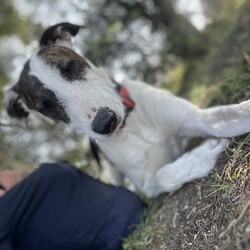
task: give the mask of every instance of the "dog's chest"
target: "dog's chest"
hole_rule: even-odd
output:
[[[143,185],[147,180],[151,178],[155,171],[165,164],[174,160],[180,154],[179,149],[180,149],[176,138],[170,137],[166,140],[162,134],[158,133],[158,131],[152,128],[141,126],[138,128],[134,126],[125,129],[113,137],[112,137],[107,140],[98,143],[102,151],[113,164],[120,171],[139,187]]]

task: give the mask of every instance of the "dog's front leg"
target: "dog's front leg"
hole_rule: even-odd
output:
[[[151,182],[144,186],[143,190],[147,196],[151,197],[159,195],[161,193],[174,191],[180,188],[184,184],[193,180],[207,176],[214,166],[220,153],[225,149],[228,143],[228,139],[206,139],[205,142],[191,151],[186,153],[175,161],[171,163],[165,165],[157,171],[155,175],[150,181]]]
[[[250,132],[250,100],[238,104],[221,106],[205,109],[198,109],[188,115],[181,128],[180,133],[185,136],[189,137],[200,136],[207,137],[205,136],[222,137],[232,137],[236,136]]]

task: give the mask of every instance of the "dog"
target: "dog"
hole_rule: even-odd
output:
[[[244,134],[250,131],[250,100],[235,104],[201,109],[191,103],[168,92],[138,81],[125,80],[121,85],[115,81],[105,70],[95,66],[87,59],[73,51],[72,38],[77,35],[82,26],[65,23],[61,23],[51,27],[45,31],[41,38],[39,51],[33,54],[24,67],[19,80],[7,93],[6,102],[8,114],[12,117],[20,119],[27,118],[30,110],[34,110],[52,119],[69,124],[78,131],[94,140],[109,161],[112,174],[112,182],[117,185],[122,185],[125,176],[141,191],[149,197],[153,197],[165,192],[170,192],[178,189],[186,183],[207,176],[214,167],[219,155],[223,152],[229,142],[227,138]],[[204,137],[204,142],[190,151],[186,152],[187,141],[195,137]]]

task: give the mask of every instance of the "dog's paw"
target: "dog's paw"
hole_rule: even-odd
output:
[[[204,158],[211,157],[213,158],[216,155],[220,154],[227,146],[230,140],[222,138],[224,139],[211,138],[204,141],[200,146],[193,150],[196,155],[200,155],[202,158],[204,155]]]
[[[163,167],[157,172],[156,177],[157,188],[157,192],[153,189],[151,188],[147,190],[151,191],[154,190],[155,192],[153,195],[165,191],[169,192],[176,190],[186,183],[207,176],[213,169],[219,156],[225,149],[228,143],[228,139],[207,139],[199,146],[191,151],[186,153],[181,157],[174,162],[168,164]],[[149,192],[147,192],[148,196],[153,194]]]
[[[224,151],[228,144],[229,140],[227,139],[207,139],[203,144],[192,151],[191,151],[189,155],[190,159],[190,163],[189,164],[191,165],[189,174],[190,180],[192,179],[196,179],[204,177],[208,175],[213,169],[220,154]]]

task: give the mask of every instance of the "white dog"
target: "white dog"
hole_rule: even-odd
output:
[[[63,121],[70,124],[77,130],[93,139],[112,164],[114,182],[121,184],[124,175],[140,190],[150,197],[180,188],[183,184],[208,175],[213,168],[219,155],[226,147],[228,140],[223,138],[241,135],[250,131],[250,100],[237,104],[204,109],[199,108],[184,99],[179,98],[164,90],[161,90],[138,81],[126,81],[119,85],[102,69],[97,68],[84,58],[73,51],[70,37],[76,35],[80,26],[65,23],[61,23],[49,28],[43,35],[40,41],[41,49],[31,57],[24,67],[18,82],[9,92],[7,100],[7,110],[10,115],[19,118],[28,116],[28,109],[33,109],[52,119]],[[192,137],[212,137],[191,151],[185,153],[186,142]]]

